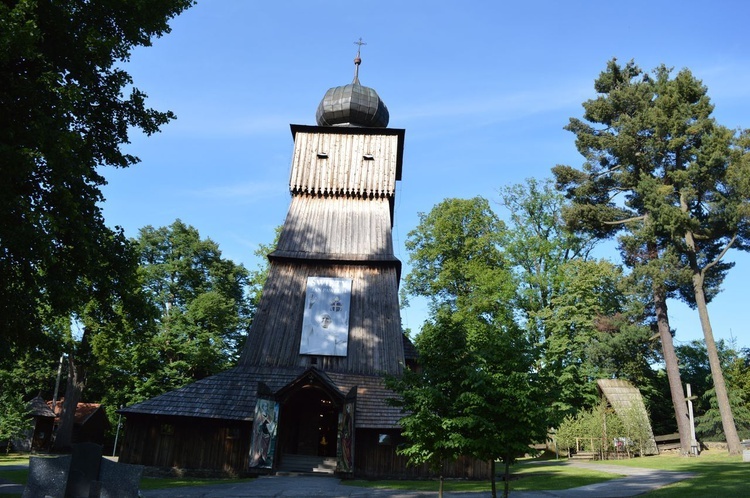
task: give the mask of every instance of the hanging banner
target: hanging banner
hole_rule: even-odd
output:
[[[357,387],[355,386],[350,391],[346,398],[342,411],[339,415],[338,440],[337,443],[337,472],[344,472],[349,473],[353,472],[354,454],[354,442],[355,428],[354,421]]]
[[[272,400],[258,397],[256,403],[252,435],[249,467],[254,468],[272,468],[273,464],[277,435],[279,404]]]
[[[349,320],[352,280],[347,278],[313,277],[308,277],[301,339],[300,344],[300,354],[331,356],[347,356]]]

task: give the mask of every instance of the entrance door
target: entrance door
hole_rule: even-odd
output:
[[[281,408],[279,429],[284,453],[302,455],[326,457],[336,457],[336,451],[338,416],[341,409],[327,393],[321,389],[310,386],[301,389],[290,396]]]

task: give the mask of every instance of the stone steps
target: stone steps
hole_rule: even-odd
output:
[[[334,474],[336,467],[337,459],[334,457],[323,457],[307,455],[283,454],[280,465],[278,470],[278,474],[299,473]]]

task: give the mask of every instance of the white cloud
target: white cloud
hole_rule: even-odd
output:
[[[288,129],[290,123],[294,123],[296,118],[289,115],[248,115],[244,117],[234,117],[228,114],[215,113],[203,114],[195,112],[188,113],[183,112],[177,120],[170,125],[170,132],[194,136],[207,137],[236,138],[235,137],[264,135],[277,136],[281,132]]]
[[[252,204],[261,201],[288,196],[288,191],[287,187],[277,182],[247,182],[229,185],[212,186],[201,189],[187,191],[186,193],[197,198],[206,199],[220,200],[225,202],[230,201],[236,204]]]
[[[583,80],[563,87],[559,86],[552,88],[540,88],[533,90],[522,90],[510,93],[500,91],[490,94],[475,94],[467,98],[439,101],[423,102],[413,105],[408,104],[399,108],[399,121],[431,120],[443,118],[472,120],[491,117],[493,121],[507,121],[539,113],[552,112],[578,105],[585,100],[594,96],[591,81]]]

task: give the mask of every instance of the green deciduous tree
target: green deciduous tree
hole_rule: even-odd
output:
[[[8,391],[2,391],[0,394],[0,443],[6,443],[6,453],[10,451],[12,444],[12,440],[24,436],[32,427],[31,419],[28,407],[21,394],[15,394]]]
[[[63,341],[63,331],[56,327],[48,329],[36,344],[31,348],[18,344],[13,344],[0,355],[0,392],[18,393],[28,399],[41,392],[47,395],[51,395],[59,357],[64,352]]]
[[[253,308],[250,294],[263,280],[258,276],[252,284],[244,267],[223,258],[217,244],[209,239],[202,239],[196,229],[178,221],[169,226],[156,229],[146,226],[132,244],[137,250],[138,275],[127,284],[131,290],[114,301],[112,307],[102,307],[98,301],[90,301],[78,318],[74,328],[80,328],[79,337],[73,338],[70,323],[61,324],[60,341],[64,343],[68,361],[65,405],[72,411],[80,399],[104,403],[111,420],[116,419],[115,411],[121,406],[142,401],[230,367],[235,363],[252,316]],[[65,433],[58,430],[57,446],[64,448],[69,442],[70,426]]]
[[[533,369],[536,363],[535,349],[522,329],[501,317],[500,321],[473,320],[464,322],[464,326],[468,333],[469,368],[466,372],[462,394],[459,399],[461,414],[459,426],[466,439],[466,449],[468,453],[491,463],[492,497],[496,496],[495,473],[495,461],[499,459],[504,463],[504,489],[503,496],[507,497],[510,490],[510,467],[518,458],[530,452],[530,444],[546,441],[548,423],[546,415],[546,390],[541,381],[542,377]]]
[[[564,165],[553,169],[559,185],[575,203],[566,216],[574,228],[605,238],[623,230],[621,245],[626,259],[650,279],[655,312],[670,383],[683,452],[689,452],[683,394],[676,365],[668,320],[666,300],[673,291],[698,309],[709,355],[726,437],[732,454],[740,450],[705,304],[715,292],[730,264],[721,260],[729,247],[746,248],[748,233],[748,200],[747,181],[742,179],[748,168],[746,134],[737,135],[715,123],[706,89],[687,69],[672,77],[670,69],[660,65],[649,77],[632,62],[622,66],[612,59],[595,83],[598,98],[584,102],[584,120],[572,118],[566,129],[576,133],[576,146],[586,160],[581,171]]]
[[[603,319],[623,313],[625,297],[620,288],[622,276],[620,269],[605,261],[571,260],[556,270],[560,288],[540,315],[545,325],[547,337],[543,348],[544,354],[541,372],[548,380],[552,396],[549,405],[552,411],[550,421],[554,424],[559,423],[563,416],[573,414],[581,408],[593,406],[598,398],[596,384],[596,379],[610,376],[613,372],[600,368],[604,361],[594,362],[594,348],[603,348],[610,337],[602,333],[599,327]],[[620,331],[619,327],[610,338],[616,337]]]
[[[193,0],[174,0],[116,5],[98,0],[12,0],[0,3],[0,129],[0,163],[4,180],[0,184],[0,316],[0,355],[13,350],[14,346],[31,347],[42,341],[50,322],[85,313],[83,309],[93,300],[98,300],[102,309],[111,308],[118,295],[127,291],[121,283],[126,271],[132,273],[129,245],[121,230],[106,227],[100,208],[103,166],[127,167],[138,160],[120,149],[134,128],[151,135],[175,116],[168,112],[159,112],[145,106],[145,94],[132,86],[132,78],[121,68],[134,47],[150,45],[152,38],[169,32],[168,21],[191,5]],[[64,423],[72,422],[70,410],[63,414]],[[71,370],[77,370],[71,350]]]
[[[483,278],[487,269],[500,269],[506,266],[498,249],[501,233],[504,229],[504,225],[491,209],[487,199],[477,197],[472,199],[446,199],[436,206],[427,214],[421,213],[419,226],[409,234],[405,245],[410,254],[409,259],[412,269],[405,278],[405,289],[409,294],[428,298],[433,309],[449,306],[453,311],[466,307],[478,282]]]
[[[508,212],[507,229],[502,232],[501,245],[503,253],[512,269],[518,283],[516,307],[534,341],[541,344],[547,339],[547,331],[540,315],[550,308],[552,299],[559,294],[563,285],[561,281],[561,267],[571,260],[578,258],[586,259],[593,246],[589,239],[583,238],[568,229],[562,216],[562,209],[565,203],[564,197],[554,189],[554,185],[550,179],[540,181],[530,177],[525,183],[505,187],[500,189],[500,203]]]
[[[253,310],[249,292],[249,273],[244,267],[224,258],[217,244],[209,239],[202,239],[196,229],[177,220],[171,226],[156,228],[149,226],[142,228],[135,244],[139,252],[139,282],[146,320],[134,320],[132,316],[120,316],[123,327],[130,327],[125,334],[92,334],[91,345],[99,374],[90,377],[90,387],[113,408],[152,397],[224,370],[234,365],[242,348]],[[110,389],[115,378],[119,389]],[[98,325],[91,323],[92,331]]]
[[[134,128],[150,134],[174,117],[171,113],[154,111],[145,106],[145,94],[132,86],[132,79],[121,67],[134,47],[150,45],[152,39],[169,31],[168,21],[192,4],[192,0],[177,0],[116,5],[99,0],[13,0],[0,3],[0,123],[0,161],[3,177],[0,187],[0,336],[0,350],[13,341],[32,345],[43,333],[43,316],[71,316],[92,298],[118,282],[116,271],[128,245],[121,231],[106,227],[99,205],[103,200],[100,187],[105,184],[100,166],[127,167],[138,160],[120,149]]]
[[[413,269],[406,278],[406,289],[413,294],[431,299],[431,320],[426,323],[415,341],[423,368],[416,372],[408,372],[394,387],[401,396],[401,405],[407,412],[403,422],[409,442],[403,451],[416,461],[438,463],[462,454],[488,461],[492,464],[492,491],[495,496],[494,463],[497,458],[506,463],[506,473],[517,456],[527,451],[530,443],[544,439],[547,427],[538,377],[533,372],[535,350],[526,333],[516,324],[513,306],[516,284],[498,245],[504,228],[483,197],[468,200],[448,199],[439,204],[427,215],[420,215],[421,224],[410,234],[406,243]]]
[[[251,316],[251,310],[247,296],[248,272],[244,267],[223,258],[217,244],[209,239],[202,239],[196,229],[177,220],[171,226],[155,229],[149,226],[140,230],[138,243],[142,281],[152,304],[159,312],[159,329],[158,340],[163,344],[162,352],[169,363],[178,362],[185,365],[184,375],[194,381],[224,369],[235,363],[242,348]],[[181,350],[176,350],[179,343]]]
[[[447,311],[438,313],[433,322],[426,322],[414,341],[420,356],[420,367],[416,370],[406,369],[402,377],[388,379],[388,386],[400,396],[391,402],[405,410],[400,423],[402,434],[409,442],[398,450],[408,458],[408,462],[413,465],[425,464],[440,477],[439,496],[443,496],[443,464],[457,459],[465,450],[465,441],[457,426],[457,414],[461,412],[458,403],[463,391],[459,379],[465,376],[468,365],[466,335],[459,325],[453,322]]]
[[[592,406],[597,400],[595,380],[600,377],[621,376],[641,385],[651,371],[649,363],[653,358],[653,352],[648,340],[649,333],[637,308],[637,298],[629,293],[625,277],[618,267],[604,261],[589,260],[594,241],[590,235],[581,236],[568,229],[562,214],[566,203],[562,194],[555,190],[551,180],[539,181],[527,178],[526,183],[502,188],[500,204],[508,210],[508,225],[501,238],[502,251],[512,268],[518,285],[515,309],[540,352],[537,369],[546,380],[549,395],[550,423],[555,427],[566,414],[574,413],[583,406]]]

